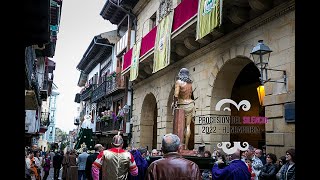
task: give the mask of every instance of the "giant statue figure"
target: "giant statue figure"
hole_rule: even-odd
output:
[[[194,101],[195,100],[191,99],[192,93],[192,81],[189,77],[189,71],[187,68],[183,68],[179,70],[178,78],[175,83],[174,100],[174,112],[178,109],[182,109],[184,112],[185,134],[184,141],[184,145],[185,143],[184,149],[188,149],[188,145],[191,133],[190,125],[191,125],[192,118],[194,117],[195,113]],[[174,122],[179,123],[179,122],[176,118]]]

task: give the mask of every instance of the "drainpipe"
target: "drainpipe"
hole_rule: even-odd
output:
[[[112,59],[113,61],[114,51],[114,47],[113,49],[114,46],[107,44],[100,43],[96,42],[96,35],[93,40],[94,40],[94,44],[98,45],[107,46],[112,48],[112,53],[111,57],[112,55]],[[90,50],[94,47],[92,46]]]

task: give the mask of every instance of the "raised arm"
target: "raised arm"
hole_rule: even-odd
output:
[[[134,159],[134,158],[130,152],[130,161],[129,170],[131,175],[133,176],[137,176],[138,174],[138,166],[137,168],[136,163]]]
[[[101,151],[94,162],[93,162],[91,170],[91,172],[93,180],[99,180],[99,173],[103,162],[104,152],[105,151]]]

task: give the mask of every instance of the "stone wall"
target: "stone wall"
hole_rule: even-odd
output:
[[[244,65],[251,61],[250,54],[251,49],[262,39],[273,51],[270,58],[269,68],[274,68],[286,70],[287,74],[287,85],[286,89],[282,83],[274,83],[270,82],[265,84],[266,93],[265,102],[265,116],[269,118],[270,122],[266,126],[266,138],[267,152],[275,153],[279,158],[289,148],[295,147],[295,124],[289,124],[284,121],[284,102],[295,102],[295,11],[292,11],[272,21],[248,32],[243,33],[235,39],[230,40],[218,45],[214,45],[215,41],[206,46],[213,49],[208,53],[195,57],[190,61],[188,56],[185,58],[157,73],[151,77],[135,85],[134,84],[133,105],[133,116],[135,120],[133,130],[135,141],[138,146],[147,146],[152,135],[149,131],[150,126],[140,126],[145,123],[146,117],[142,117],[143,107],[143,103],[147,95],[154,96],[155,100],[149,104],[156,103],[157,111],[157,115],[156,119],[158,127],[157,135],[158,135],[157,148],[160,149],[161,141],[161,137],[166,133],[172,132],[172,116],[169,105],[172,99],[175,77],[180,69],[184,67],[189,69],[191,76],[194,81],[194,95],[196,99],[196,109],[213,110],[212,107],[222,97],[230,97],[234,81]],[[228,141],[228,135],[198,135],[199,128],[197,124],[195,126],[195,148],[197,149],[202,139],[207,142],[206,149],[212,151],[215,143],[223,141]],[[138,17],[148,17],[152,12],[147,10]],[[278,73],[271,72],[268,77],[274,78],[281,77]],[[190,55],[199,54],[203,48]],[[160,72],[165,70],[165,74]],[[215,82],[219,77],[219,82]]]

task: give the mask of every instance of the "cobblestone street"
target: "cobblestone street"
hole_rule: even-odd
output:
[[[47,179],[48,180],[54,180],[54,169],[52,166],[50,169],[49,175]],[[59,178],[58,177],[59,180],[62,179],[61,176],[62,178],[62,168],[60,169]],[[42,178],[44,174],[44,173],[43,171],[42,174]]]

